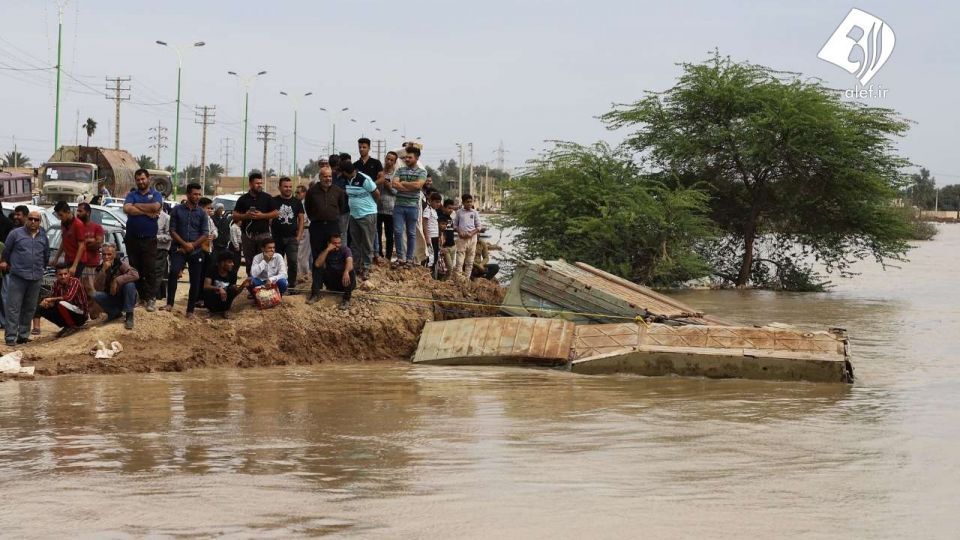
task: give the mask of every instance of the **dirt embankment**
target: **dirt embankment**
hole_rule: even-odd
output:
[[[422,327],[428,321],[469,316],[495,315],[496,308],[411,300],[417,298],[499,305],[506,291],[497,284],[483,280],[471,282],[439,282],[431,279],[426,269],[392,269],[376,267],[367,285],[356,290],[350,311],[338,310],[339,297],[330,296],[313,305],[305,305],[305,295],[285,297],[282,305],[266,311],[257,310],[244,295],[234,302],[231,319],[209,318],[198,308],[198,318],[189,320],[184,317],[185,298],[172,312],[149,313],[137,308],[135,330],[127,331],[120,322],[89,321],[84,329],[62,340],[49,334],[23,347],[25,366],[35,365],[38,376],[74,373],[115,373],[177,371],[205,367],[246,367],[364,361],[407,360],[415,351]],[[118,340],[125,350],[111,359],[96,359],[89,352],[99,340],[107,344]]]

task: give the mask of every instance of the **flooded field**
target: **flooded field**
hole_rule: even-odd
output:
[[[812,327],[841,326],[850,331],[857,381],[853,386],[698,379],[577,376],[553,370],[417,367],[402,363],[239,370],[198,370],[179,374],[66,376],[0,384],[0,477],[5,511],[0,514],[0,532],[11,537],[88,536],[167,536],[290,537],[320,535],[381,537],[624,538],[710,537],[954,538],[960,528],[960,355],[958,351],[960,226],[945,225],[935,241],[922,244],[901,270],[862,265],[862,274],[823,294],[689,290],[678,297],[711,313],[742,322],[777,321]]]

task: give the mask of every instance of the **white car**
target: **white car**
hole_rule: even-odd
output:
[[[51,224],[58,221],[55,216],[52,216],[48,214],[45,208],[39,206],[17,202],[2,202],[2,211],[8,218],[11,217],[16,206],[20,206],[22,204],[27,207],[29,211],[38,211],[41,215],[41,225],[44,229],[49,230]]]
[[[125,230],[126,227],[127,217],[122,208],[111,207],[99,205],[91,205],[91,220],[105,227],[110,227],[119,228]],[[46,210],[47,218],[52,222],[59,221],[52,207]],[[75,214],[77,207],[77,203],[68,203]]]
[[[214,197],[213,202],[214,206],[219,203],[223,204],[225,213],[232,213],[235,207],[238,200],[243,193],[239,194],[230,194],[218,195]]]

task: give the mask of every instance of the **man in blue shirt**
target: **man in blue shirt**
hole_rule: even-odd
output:
[[[170,257],[170,270],[167,291],[167,303],[162,309],[169,311],[173,309],[179,275],[185,266],[189,266],[189,291],[186,315],[188,319],[193,318],[195,305],[200,295],[203,277],[203,250],[200,242],[209,235],[208,216],[206,212],[199,204],[201,196],[201,185],[191,182],[187,187],[187,201],[172,208],[170,215],[170,235],[173,241]]]
[[[156,274],[158,219],[162,207],[163,197],[161,193],[150,186],[149,173],[146,169],[138,169],[135,174],[136,189],[126,195],[123,210],[128,216],[125,237],[125,242],[127,249],[127,258],[130,265],[136,269],[140,276],[137,286],[140,299],[146,304],[146,310],[151,312],[155,310],[155,295],[158,288],[157,278],[166,278]]]
[[[0,271],[9,272],[6,284],[5,313],[6,318],[5,333],[5,342],[7,346],[27,343],[32,321],[36,311],[45,267],[49,258],[49,244],[45,230],[40,227],[41,217],[39,211],[30,211],[23,227],[15,228],[7,238],[0,259]]]
[[[350,247],[355,255],[361,279],[365,279],[372,264],[376,226],[377,202],[379,195],[375,182],[368,176],[356,170],[355,165],[349,160],[340,160],[340,170],[348,197],[350,213],[349,232],[348,238]]]

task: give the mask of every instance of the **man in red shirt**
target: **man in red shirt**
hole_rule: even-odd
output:
[[[85,253],[85,228],[83,222],[75,217],[68,203],[61,201],[54,206],[54,211],[61,223],[62,238],[60,247],[52,259],[53,265],[58,262],[61,254],[65,255],[64,262],[68,265],[71,275],[79,277],[83,269],[82,257]]]
[[[101,225],[91,220],[92,209],[89,203],[81,202],[77,208],[76,216],[84,225],[84,251],[80,263],[83,268],[80,277],[86,290],[88,297],[92,297],[94,290],[94,278],[101,263],[101,250],[105,237],[105,231]],[[90,314],[93,319],[99,316],[99,309],[96,313]]]
[[[67,263],[61,263],[57,265],[57,272],[51,295],[40,302],[39,306],[38,315],[43,318],[62,328],[56,337],[63,337],[72,333],[88,319],[88,298],[80,279],[73,276]]]

